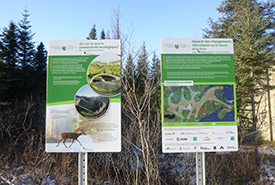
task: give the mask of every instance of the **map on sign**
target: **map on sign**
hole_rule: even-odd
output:
[[[192,86],[164,86],[164,122],[202,122],[235,121],[234,108],[234,90],[233,85],[196,85]]]

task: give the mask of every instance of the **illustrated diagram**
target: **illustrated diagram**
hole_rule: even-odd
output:
[[[164,118],[166,122],[184,122],[219,121],[234,121],[235,118],[234,113],[234,102],[233,85],[195,85],[193,86],[172,86],[164,87],[165,96],[164,99]]]

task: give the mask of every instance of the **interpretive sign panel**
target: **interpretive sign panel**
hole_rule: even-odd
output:
[[[164,153],[177,152],[202,152],[225,151],[238,151],[237,126],[236,108],[235,81],[234,64],[233,43],[232,39],[161,39],[161,65],[162,75],[161,79],[162,119],[162,149]]]
[[[47,93],[46,122],[46,152],[119,152],[121,149],[121,98],[120,94],[121,74],[121,47],[120,40],[76,40],[74,41],[50,41],[48,51]]]

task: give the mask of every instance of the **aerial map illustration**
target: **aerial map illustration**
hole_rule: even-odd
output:
[[[207,122],[230,121],[235,121],[234,104],[234,91],[233,85],[196,85],[192,86],[164,86],[164,122]]]

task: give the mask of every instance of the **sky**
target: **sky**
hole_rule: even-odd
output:
[[[109,30],[111,36],[111,24],[114,19],[114,12],[119,9],[120,13],[120,27],[124,38],[128,38],[131,42],[131,47],[135,50],[141,46],[144,41],[146,43],[146,47],[149,53],[153,53],[155,51],[158,55],[160,48],[160,38],[201,38],[203,34],[202,28],[209,28],[208,21],[209,17],[216,19],[220,16],[216,9],[221,4],[222,0],[173,0],[169,1],[155,0],[98,0],[49,0],[45,1],[39,0],[0,0],[1,4],[0,11],[0,29],[2,33],[3,27],[8,27],[11,20],[17,23],[21,20],[24,9],[28,10],[30,15],[29,20],[32,26],[31,31],[35,34],[33,39],[37,44],[41,42],[47,47],[49,40],[85,40],[95,23],[98,37],[102,29]]]

